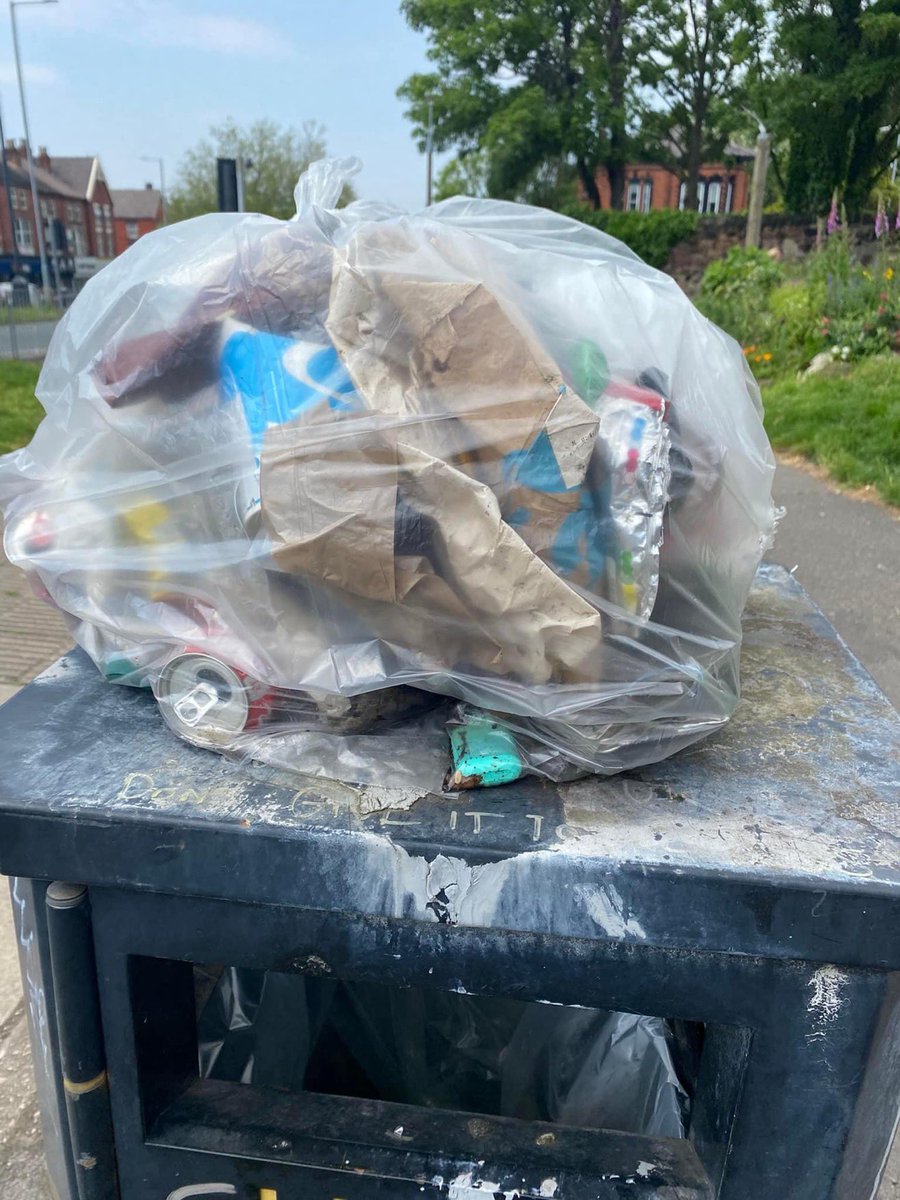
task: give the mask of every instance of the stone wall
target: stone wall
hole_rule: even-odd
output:
[[[673,248],[665,268],[690,295],[697,291],[706,267],[712,262],[724,256],[732,246],[745,244],[746,217],[742,215],[702,217],[693,236]],[[816,224],[804,218],[786,214],[766,214],[763,219],[761,240],[763,249],[772,252],[783,261],[796,261],[815,249],[817,236]],[[878,250],[872,223],[852,227],[856,253],[862,262],[870,261]]]

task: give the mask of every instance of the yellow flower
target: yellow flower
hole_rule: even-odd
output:
[[[889,281],[894,278],[894,268],[889,266],[884,273],[884,278]]]
[[[754,361],[758,363],[762,361],[762,356],[758,354],[754,356]]]
[[[762,357],[764,361],[769,362],[772,358],[772,354],[769,352],[765,352]]]

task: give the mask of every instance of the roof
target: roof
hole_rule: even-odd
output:
[[[747,147],[733,141],[729,141],[725,148],[725,156],[737,159],[754,159],[756,153],[754,148]]]
[[[33,163],[33,168],[35,179],[39,192],[50,193],[74,199],[84,199],[84,194],[79,192],[63,178],[57,174],[55,170],[47,171]],[[22,172],[27,180],[27,170]]]
[[[111,189],[114,217],[130,220],[150,220],[155,219],[159,216],[162,198],[159,190],[151,187],[124,189]]]
[[[27,171],[23,166],[21,167],[7,157],[7,171],[10,185],[13,187],[21,187],[28,188],[30,183]],[[2,171],[0,171],[0,183],[3,182],[2,175]]]
[[[51,158],[52,174],[75,191],[80,199],[90,199],[96,177],[103,177],[96,156],[55,156]]]

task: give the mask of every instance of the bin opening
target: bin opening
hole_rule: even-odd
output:
[[[703,1025],[651,1016],[443,990],[337,979],[331,974],[286,973],[227,966],[194,965],[199,1074],[201,1078],[472,1113],[673,1138],[686,1137],[704,1034]]]

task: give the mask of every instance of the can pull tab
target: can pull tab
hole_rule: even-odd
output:
[[[208,682],[200,682],[188,693],[173,704],[173,710],[180,721],[191,727],[196,726],[203,718],[219,701],[219,695],[216,689]]]

